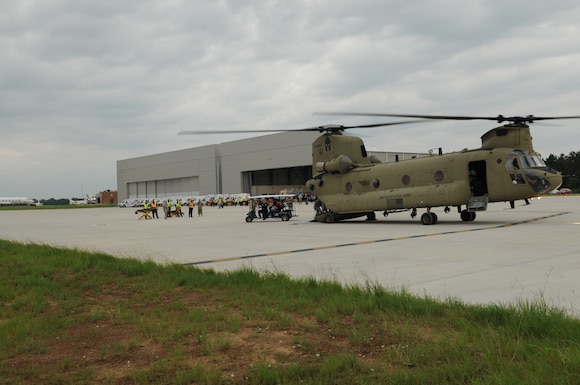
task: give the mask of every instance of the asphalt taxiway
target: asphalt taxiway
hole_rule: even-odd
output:
[[[166,219],[138,220],[133,208],[106,208],[18,211],[0,211],[0,238],[4,239],[104,252],[120,257],[148,259],[163,263],[189,264],[221,271],[248,266],[260,271],[284,272],[293,277],[313,277],[341,282],[348,285],[379,285],[394,289],[405,288],[408,292],[440,299],[454,298],[469,303],[487,303],[512,304],[518,301],[542,301],[549,305],[566,309],[577,316],[580,312],[580,296],[576,292],[580,285],[580,196],[549,196],[525,206],[523,200],[512,210],[507,203],[490,204],[488,211],[479,213],[475,222],[462,222],[455,209],[446,215],[441,208],[434,209],[440,219],[437,225],[421,226],[419,216],[411,220],[409,213],[392,214],[385,218],[377,211],[377,221],[353,220],[332,224],[313,223],[312,205],[296,205],[297,215],[287,222],[273,219],[244,222],[247,207],[205,208],[203,217],[186,217]]]

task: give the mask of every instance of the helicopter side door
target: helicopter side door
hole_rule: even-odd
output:
[[[488,190],[487,175],[486,160],[480,160],[478,161],[473,161],[468,163],[469,183],[471,192],[471,196],[467,204],[467,211],[483,211],[487,209],[488,199]]]
[[[486,161],[481,160],[479,161],[473,161],[468,163],[469,171],[469,178],[470,188],[472,192],[472,196],[483,196],[488,194],[487,176],[486,167]]]

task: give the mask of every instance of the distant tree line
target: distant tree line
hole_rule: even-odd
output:
[[[576,152],[572,151],[567,155],[562,154],[558,157],[552,154],[548,158],[544,160],[547,166],[561,172],[564,175],[562,187],[566,187],[572,189],[575,193],[580,192],[580,152]]]
[[[44,205],[69,205],[70,203],[69,199],[63,198],[59,199],[51,198],[49,199],[41,199],[40,202]]]

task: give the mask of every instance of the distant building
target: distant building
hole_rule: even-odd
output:
[[[316,132],[298,132],[294,131],[263,136],[151,155],[117,161],[117,178],[118,200],[138,198],[159,198],[175,196],[198,196],[220,194],[248,193],[252,195],[277,193],[284,189],[297,190],[304,189],[305,182],[312,177],[312,143],[320,134]],[[369,151],[369,155],[374,155],[383,162],[407,159],[426,154],[377,151]]]
[[[100,192],[97,197],[98,203],[103,204],[117,204],[118,202],[118,195],[117,191],[105,190],[107,191]]]

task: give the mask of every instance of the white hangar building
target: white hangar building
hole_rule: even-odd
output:
[[[252,195],[279,193],[283,189],[303,189],[306,181],[312,177],[312,142],[321,134],[317,132],[300,131],[302,132],[285,132],[222,143],[127,159],[117,161],[117,185],[119,201],[129,198],[162,198],[172,196],[201,196],[206,195],[248,193]],[[400,160],[420,155],[416,153],[399,153],[369,150],[370,154],[374,155],[384,162],[393,161],[397,156]]]

